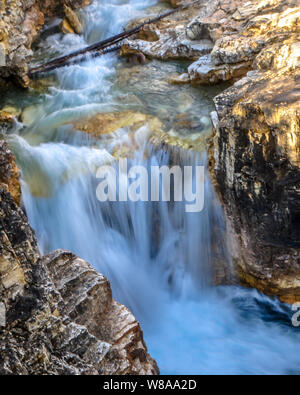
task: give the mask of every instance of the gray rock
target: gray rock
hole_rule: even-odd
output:
[[[0,67],[2,67],[6,66],[6,55],[4,46],[1,42],[0,45]]]
[[[6,325],[6,308],[4,304],[5,303],[0,302],[0,327],[5,327]]]

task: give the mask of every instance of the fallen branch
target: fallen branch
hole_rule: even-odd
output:
[[[38,74],[48,72],[56,69],[62,67],[67,66],[76,62],[81,62],[85,60],[89,57],[97,57],[102,55],[106,53],[115,51],[119,49],[121,45],[120,43],[124,40],[139,32],[143,27],[149,24],[155,23],[171,15],[181,11],[190,7],[194,5],[201,0],[197,0],[190,3],[182,6],[174,10],[169,11],[154,18],[146,21],[131,29],[119,34],[81,49],[69,54],[55,59],[51,61],[44,64],[31,69],[28,73],[30,77],[34,77]]]

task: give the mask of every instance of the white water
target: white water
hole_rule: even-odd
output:
[[[222,213],[208,177],[205,184],[205,210],[198,214],[186,214],[182,202],[169,207],[166,203],[99,203],[96,199],[97,181],[94,174],[99,165],[112,162],[111,154],[114,143],[105,141],[94,141],[61,125],[80,115],[120,108],[119,92],[114,85],[118,60],[115,55],[108,55],[98,59],[58,71],[58,85],[40,100],[40,106],[32,123],[20,136],[14,135],[8,137],[22,170],[24,204],[31,224],[35,230],[43,253],[59,248],[68,249],[85,259],[110,279],[115,298],[130,307],[141,323],[150,353],[157,361],[163,373],[178,374],[211,374],[296,373],[300,371],[300,353],[299,332],[291,327],[289,308],[254,291],[236,287],[211,287],[211,262],[216,253],[216,246],[221,257],[227,259],[223,233]],[[97,0],[82,13],[86,27],[84,37],[54,35],[47,39],[47,45],[63,53],[119,32],[130,19],[143,14],[143,9],[157,3],[153,1]],[[139,147],[132,162],[148,165],[169,163],[169,152],[153,151],[148,161],[144,162],[143,153],[147,146],[147,126],[137,134]],[[182,164],[205,163],[205,155],[197,155],[182,151],[180,155]],[[126,138],[126,129],[114,135],[115,143]]]

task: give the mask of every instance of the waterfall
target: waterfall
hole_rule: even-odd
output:
[[[204,188],[204,210],[196,213],[186,213],[186,202],[130,202],[109,202],[101,203],[97,200],[96,193],[97,186],[96,171],[99,166],[114,163],[113,158],[105,149],[79,145],[79,137],[76,145],[54,142],[31,147],[23,138],[15,136],[11,143],[22,171],[22,184],[23,200],[29,220],[36,232],[42,254],[58,248],[68,249],[90,262],[111,280],[115,297],[142,317],[148,300],[150,309],[159,292],[167,291],[179,297],[190,296],[212,285],[211,268],[213,226],[219,227],[222,223],[222,214],[208,175],[206,173]],[[156,149],[145,140],[133,158],[128,161],[128,166],[143,165],[150,175],[151,168],[172,165],[171,160],[174,149]],[[177,149],[182,166],[206,165],[206,155]],[[225,241],[219,238],[218,242],[222,244],[225,252]]]
[[[114,297],[131,309],[141,324],[150,353],[156,358],[163,373],[179,374],[220,373],[227,374],[274,373],[294,373],[300,370],[300,353],[299,336],[290,325],[288,307],[255,291],[233,286],[214,287],[215,265],[231,263],[226,249],[225,230],[222,210],[206,169],[204,187],[204,209],[198,213],[186,213],[184,202],[98,202],[96,195],[98,182],[95,174],[101,165],[117,166],[112,148],[116,142],[126,138],[128,131],[125,127],[113,135],[113,140],[97,139],[69,128],[71,121],[82,116],[121,109],[120,92],[114,81],[117,72],[118,58],[111,54],[60,70],[56,73],[57,85],[40,97],[27,128],[7,137],[21,170],[23,203],[31,225],[36,232],[40,248],[43,254],[58,248],[68,249],[89,262],[110,279]],[[107,0],[95,1],[80,14],[86,28],[83,36],[55,34],[47,38],[43,44],[46,49],[64,53],[119,32],[130,19],[144,15],[148,7],[157,3],[153,0]],[[152,166],[173,165],[188,166],[207,165],[206,151],[197,153],[179,148],[159,148],[149,142],[149,132],[146,124],[136,132],[138,147],[132,148],[129,165],[143,165],[149,172]],[[205,101],[206,92],[199,89],[199,101],[202,107],[198,109],[208,115],[209,109]],[[166,92],[164,97],[159,91],[160,100],[148,107],[163,107],[163,101],[169,101],[171,95]],[[119,182],[123,182],[127,175],[119,175]]]

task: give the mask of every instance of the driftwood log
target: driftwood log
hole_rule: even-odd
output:
[[[64,56],[54,59],[51,61],[36,67],[30,69],[28,74],[31,78],[36,76],[39,74],[49,72],[59,68],[84,61],[91,57],[97,57],[107,53],[119,50],[121,46],[121,42],[137,33],[145,26],[149,24],[155,23],[169,16],[192,6],[199,2],[201,0],[197,0],[162,14],[152,19],[146,21],[129,30],[123,32],[119,34],[81,49]]]

